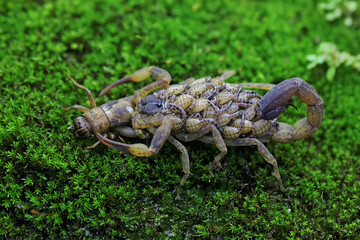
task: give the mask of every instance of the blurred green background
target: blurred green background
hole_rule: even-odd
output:
[[[351,26],[344,25],[342,17],[330,22],[325,18],[325,12],[318,8],[318,1],[277,1],[224,0],[220,1],[160,0],[155,2],[142,0],[118,1],[111,0],[97,1],[63,0],[53,1],[1,1],[0,14],[0,204],[0,237],[5,238],[131,238],[161,238],[188,239],[200,237],[214,239],[243,238],[335,239],[344,238],[360,238],[360,107],[360,76],[356,69],[343,65],[337,66],[336,73],[331,81],[325,77],[329,67],[325,62],[309,70],[307,56],[316,53],[320,42],[332,42],[341,50],[355,56],[360,53],[359,8],[354,12]],[[256,148],[248,147],[229,148],[229,152],[222,162],[227,172],[216,170],[214,179],[207,172],[208,165],[218,151],[214,146],[203,144],[186,144],[191,158],[191,174],[182,191],[182,200],[175,201],[176,188],[182,176],[181,155],[172,145],[166,143],[158,155],[150,158],[135,158],[103,146],[90,150],[84,149],[94,143],[96,139],[78,140],[67,129],[80,113],[76,111],[65,112],[63,108],[77,104],[90,106],[86,94],[71,83],[65,74],[70,73],[74,79],[86,86],[96,95],[107,85],[135,70],[151,64],[169,70],[175,84],[189,77],[219,76],[225,70],[235,69],[236,73],[228,82],[253,82],[276,83],[292,77],[301,77],[317,89],[325,104],[324,121],[314,136],[299,142],[288,144],[270,142],[267,146],[278,161],[286,192],[282,193],[273,174],[273,168],[262,159]],[[95,99],[98,104],[129,95],[150,81],[115,88],[109,95]],[[306,105],[295,99],[294,104],[299,107],[299,113],[290,108],[282,114],[280,121],[292,123],[306,115]]]

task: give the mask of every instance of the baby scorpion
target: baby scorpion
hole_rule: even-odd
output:
[[[177,85],[170,85],[171,76],[166,70],[155,67],[148,67],[136,71],[131,75],[121,79],[110,85],[100,92],[100,96],[104,95],[111,89],[123,83],[143,81],[152,75],[156,81],[147,85],[130,96],[109,102],[97,107],[91,92],[85,87],[77,83],[69,76],[75,86],[86,91],[93,109],[89,109],[83,106],[75,105],[64,110],[76,109],[82,111],[83,115],[74,119],[74,127],[76,135],[81,138],[87,138],[94,134],[100,140],[90,147],[94,147],[101,142],[107,146],[132,155],[142,157],[149,157],[157,154],[167,140],[182,152],[182,166],[184,173],[179,185],[177,193],[178,199],[180,189],[188,178],[190,173],[189,155],[186,149],[180,141],[192,141],[196,140],[216,145],[220,152],[211,164],[222,167],[220,161],[227,153],[227,146],[257,146],[259,152],[264,159],[273,166],[275,176],[279,183],[281,191],[285,191],[281,178],[276,159],[262,143],[271,140],[282,142],[291,142],[300,140],[310,136],[319,128],[323,117],[323,102],[317,91],[301,78],[294,78],[285,80],[278,84],[246,83],[235,84],[225,83],[226,79],[233,75],[234,71],[228,71],[216,78],[207,77],[195,80],[191,78]],[[307,105],[307,116],[291,126],[285,123],[277,122],[277,118],[285,109],[293,95],[297,95],[301,101]],[[142,143],[128,144],[111,140],[114,136],[111,131],[125,137],[142,138],[148,137],[150,132],[153,136],[149,147]],[[262,97],[254,91],[244,90],[244,88],[270,90]]]

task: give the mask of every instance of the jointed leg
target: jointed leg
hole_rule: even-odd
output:
[[[240,139],[231,140],[225,139],[224,141],[226,144],[226,146],[249,146],[256,145],[258,148],[258,150],[261,155],[265,161],[274,166],[274,173],[276,178],[279,182],[280,186],[280,190],[284,192],[286,190],[285,189],[282,182],[276,159],[274,157],[268,150],[264,145],[262,142],[257,139],[253,138],[238,138]],[[214,139],[209,136],[205,136],[198,140],[208,143],[214,143]]]
[[[173,144],[176,148],[182,152],[182,166],[184,174],[177,189],[177,195],[176,199],[179,200],[180,198],[180,192],[183,185],[184,185],[190,174],[190,169],[189,156],[187,151],[185,147],[177,140],[171,136],[169,136],[168,141]]]
[[[115,140],[115,135],[110,132],[107,132],[103,133],[103,135],[106,139],[108,137],[113,140],[114,138]],[[102,142],[98,141],[96,142],[92,145],[87,147],[87,149],[92,149],[97,147],[97,146]]]
[[[270,90],[277,85],[273,84],[257,83],[242,83],[238,85],[242,86],[244,88],[253,89],[257,89]]]
[[[107,146],[130,154],[134,156],[145,157],[149,157],[154,155],[159,152],[163,145],[169,137],[171,130],[172,124],[170,118],[165,118],[161,125],[156,131],[154,135],[151,143],[149,148],[143,144],[127,144],[113,141],[105,137],[98,133],[95,133],[98,138],[103,144]]]
[[[210,174],[212,169],[216,165],[217,165],[222,169],[224,170],[220,162],[223,157],[227,154],[227,148],[225,144],[224,140],[221,135],[221,134],[217,128],[213,125],[209,125],[209,127],[212,132],[212,134],[215,144],[221,152],[217,155],[209,168]]]
[[[265,161],[266,161],[274,167],[274,173],[276,178],[279,182],[280,186],[280,190],[285,193],[285,189],[282,182],[280,173],[278,167],[276,159],[274,157],[265,146],[262,142],[256,139],[256,144],[258,148],[259,153],[261,154]]]
[[[179,132],[174,134],[177,138],[181,140],[186,142],[193,141],[199,139],[211,131],[212,135],[213,144],[215,144],[221,152],[216,156],[213,162],[212,162],[209,170],[216,165],[218,165],[222,170],[223,168],[220,162],[223,157],[227,154],[227,148],[219,130],[217,129],[215,125],[207,125],[198,131],[198,132],[187,134]]]
[[[220,76],[219,75],[219,79],[222,81],[224,81],[229,78],[235,74],[235,71],[234,70],[230,70],[225,72]]]
[[[230,78],[235,72],[236,71],[231,70],[224,72],[222,75],[211,79],[210,78],[210,82],[215,84],[218,85],[222,85],[226,79]]]
[[[196,140],[197,140],[211,131],[210,130],[208,127],[204,127],[198,131],[194,133],[185,133],[181,131],[174,132],[173,135],[178,139],[185,142],[190,142]]]
[[[177,195],[176,199],[179,200],[180,200],[180,195],[181,187],[184,185],[190,174],[190,169],[189,156],[187,151],[185,147],[180,142],[170,135],[168,138],[168,141],[176,147],[182,154],[182,166],[184,174],[177,189]],[[156,132],[156,129],[153,127],[149,128],[148,127],[148,131],[153,134],[157,133]]]

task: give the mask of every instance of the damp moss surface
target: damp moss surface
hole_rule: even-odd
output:
[[[97,1],[64,0],[52,1],[24,1],[3,1],[0,14],[0,238],[57,239],[79,238],[180,239],[204,238],[213,239],[246,238],[330,239],[360,238],[360,74],[353,69],[342,66],[337,69],[333,81],[328,81],[325,76],[328,66],[322,65],[308,70],[306,56],[314,53],[321,42],[332,42],[342,51],[355,55],[360,53],[360,23],[355,21],[351,27],[346,27],[341,21],[327,22],[323,13],[317,9],[317,1],[245,1],[190,1],[160,0],[155,2],[142,0],[115,1],[111,0]],[[324,101],[324,119],[320,128],[313,136],[301,141],[286,144],[271,142],[266,145],[278,162],[286,193],[280,191],[271,166],[263,160],[255,147],[231,147],[222,162],[225,170],[213,169],[214,178],[208,172],[208,165],[219,152],[214,146],[196,142],[185,143],[190,156],[191,175],[182,189],[181,200],[175,200],[177,187],[183,174],[181,166],[181,153],[167,142],[157,156],[147,158],[133,157],[101,145],[93,149],[85,149],[97,139],[76,139],[68,128],[80,112],[73,110],[65,113],[64,108],[77,104],[91,107],[86,93],[73,85],[65,74],[70,74],[77,81],[92,90],[98,105],[129,95],[153,80],[119,86],[103,97],[96,97],[104,87],[140,68],[153,65],[169,70],[175,84],[190,77],[217,76],[227,70],[235,70],[236,74],[227,81],[232,83],[251,82],[276,83],[292,77],[302,77],[316,89]],[[295,97],[294,102],[299,111],[289,107],[278,120],[292,124],[306,115],[306,106]],[[135,140],[124,138],[125,142],[150,144],[150,140]],[[360,15],[359,9],[354,14]]]

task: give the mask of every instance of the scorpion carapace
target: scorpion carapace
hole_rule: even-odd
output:
[[[182,152],[182,164],[184,175],[179,185],[177,196],[178,198],[180,189],[189,176],[190,172],[189,156],[186,149],[180,141],[188,142],[196,140],[216,145],[220,152],[209,167],[210,170],[215,164],[222,168],[220,161],[227,153],[227,146],[247,146],[256,145],[262,157],[274,167],[275,176],[279,182],[280,190],[285,190],[282,183],[276,160],[262,143],[271,140],[282,142],[290,142],[300,140],[312,135],[319,127],[322,121],[323,111],[323,102],[318,93],[310,85],[300,78],[294,78],[286,80],[278,84],[245,83],[235,84],[228,83],[224,81],[235,73],[230,70],[215,78],[207,77],[198,79],[190,78],[179,84],[170,85],[171,77],[167,71],[156,67],[148,67],[139,70],[129,76],[119,80],[103,90],[100,95],[106,94],[111,88],[126,82],[136,82],[144,80],[152,75],[156,81],[147,85],[132,96],[109,102],[97,107],[90,91],[85,87],[78,84],[69,76],[76,86],[86,91],[93,108],[91,109],[76,105],[65,110],[76,109],[84,112],[82,117],[78,117],[74,122],[77,135],[83,137],[89,137],[92,133],[96,135],[99,141],[90,147],[94,147],[100,142],[110,147],[135,156],[149,157],[159,152],[163,145],[167,140]],[[277,121],[277,117],[285,109],[293,95],[297,95],[301,101],[307,104],[307,117],[300,120],[293,126]],[[112,140],[115,136],[110,132],[114,132],[121,136],[137,138],[145,138],[153,135],[150,147],[141,143],[135,144],[128,144]],[[270,90],[263,97],[253,90],[245,90],[245,88]]]

